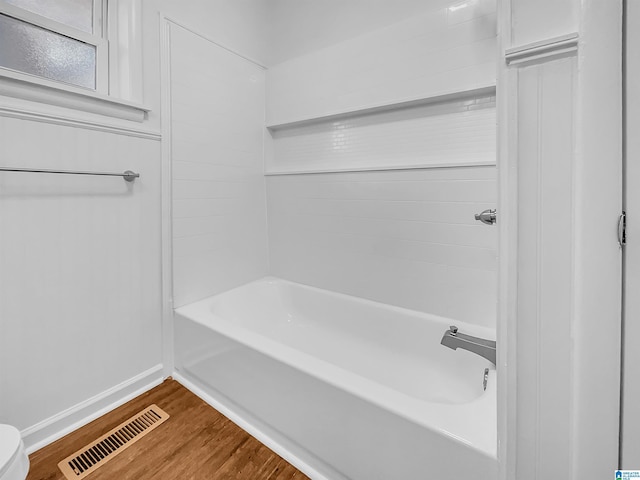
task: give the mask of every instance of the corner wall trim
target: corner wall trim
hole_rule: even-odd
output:
[[[143,393],[158,385],[164,380],[163,367],[159,364],[119,384],[38,423],[21,431],[22,436],[28,455],[40,449],[69,433],[81,427]]]
[[[161,70],[160,74],[161,92],[161,125],[163,140],[161,144],[161,271],[162,305],[162,359],[165,376],[172,375],[174,368],[174,334],[173,330],[174,320],[173,289],[173,226],[172,201],[173,197],[172,150],[172,136],[171,132],[172,116],[171,53],[171,31],[173,22],[164,13],[160,12],[160,30],[161,34],[160,51],[160,60]]]
[[[575,32],[563,36],[555,37],[524,45],[510,48],[505,50],[505,59],[508,66],[544,59],[572,54],[578,50],[579,40],[579,34]]]

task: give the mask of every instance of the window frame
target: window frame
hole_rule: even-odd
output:
[[[98,0],[94,4],[94,25],[97,20],[103,30],[94,27],[94,35],[14,6],[0,0],[0,12],[12,17],[96,46],[96,90],[0,66],[0,115],[22,112],[29,115],[62,116],[83,121],[93,121],[101,124],[106,117],[137,122],[146,120],[151,109],[143,104],[142,27],[142,0]],[[95,7],[99,2],[101,9]],[[95,113],[100,117],[92,117]]]
[[[93,0],[93,34],[81,30],[67,25],[0,0],[0,14],[25,22],[63,36],[94,46],[96,50],[95,67],[95,89],[85,87],[71,83],[0,66],[0,75],[12,78],[21,78],[27,81],[35,81],[40,84],[51,85],[62,85],[80,89],[85,91],[108,95],[109,91],[109,43],[107,37],[107,0]]]

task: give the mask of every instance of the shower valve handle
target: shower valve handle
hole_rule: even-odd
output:
[[[487,209],[479,214],[475,214],[475,220],[479,221],[487,225],[492,225],[496,223],[497,219],[497,213],[495,209]]]

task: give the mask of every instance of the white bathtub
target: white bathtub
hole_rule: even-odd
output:
[[[462,350],[452,351],[439,343],[451,320],[322,290],[274,278],[266,278],[175,310],[176,377],[314,479],[412,479],[469,478],[476,480],[494,480],[497,476],[496,445],[496,378],[493,366],[482,358]],[[462,332],[487,338],[495,336],[491,330],[456,322]],[[491,367],[487,390],[482,390],[484,368]]]

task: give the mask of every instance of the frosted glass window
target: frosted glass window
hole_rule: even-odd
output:
[[[6,46],[0,49],[0,66],[27,73],[92,89],[96,89],[96,47],[92,45],[70,38],[25,22],[0,14],[0,45]],[[7,44],[12,47],[6,49]]]
[[[93,0],[5,0],[5,2],[56,21],[89,33],[93,33],[94,29],[93,22]]]

